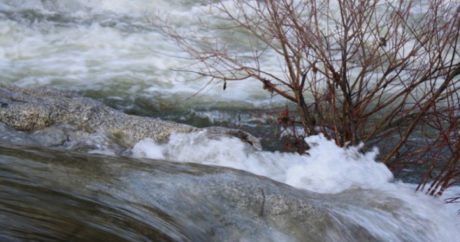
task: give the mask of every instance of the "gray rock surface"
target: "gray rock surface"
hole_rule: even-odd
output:
[[[0,189],[16,194],[16,204],[20,208],[34,207],[27,213],[18,213],[14,220],[20,229],[9,226],[10,234],[28,234],[37,226],[48,226],[39,232],[41,237],[65,240],[72,236],[83,241],[98,241],[106,239],[90,236],[105,236],[102,231],[111,233],[115,236],[130,235],[130,241],[155,241],[162,237],[168,237],[164,241],[357,241],[384,241],[384,239],[373,236],[371,232],[334,211],[343,200],[336,196],[323,195],[293,188],[266,178],[233,169],[163,161],[143,160],[102,156],[94,156],[49,150],[8,148],[0,144],[0,171],[7,170],[7,176],[0,172],[0,178],[4,179],[6,183],[0,183]],[[12,204],[1,196],[10,196],[9,193],[0,193],[0,217],[11,210]],[[3,202],[9,208],[6,212],[1,209]],[[40,220],[35,220],[35,211],[39,211]],[[51,207],[48,201],[50,195],[54,199]],[[33,187],[23,187],[24,184],[33,184]],[[162,234],[152,234],[159,230]],[[28,202],[32,197],[34,202]]]
[[[114,138],[120,145],[128,147],[145,138],[151,138],[160,143],[165,142],[172,133],[193,132],[201,129],[188,125],[152,118],[129,115],[111,108],[98,101],[88,98],[79,96],[75,93],[60,91],[44,88],[27,89],[5,84],[0,84],[0,121],[15,130],[28,132],[66,126],[66,130],[72,130],[73,134],[78,131],[87,133],[102,132],[109,137]],[[227,135],[237,137],[257,148],[261,148],[259,140],[245,131],[218,127],[207,128],[211,136]],[[63,131],[55,131],[56,141],[51,142],[60,143],[58,133]],[[49,143],[50,137],[41,136],[45,143]]]

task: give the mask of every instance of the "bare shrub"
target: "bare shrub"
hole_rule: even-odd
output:
[[[383,153],[381,158],[393,171],[414,164],[424,166],[426,171],[420,181],[419,189],[425,189],[429,194],[440,195],[448,187],[458,182],[459,176],[458,164],[460,153],[459,131],[458,127],[460,110],[459,91],[460,62],[459,45],[460,7],[456,1],[376,0],[325,1],[309,0],[234,0],[218,2],[212,6],[212,11],[223,24],[203,24],[203,29],[225,29],[230,34],[244,34],[248,42],[246,49],[235,51],[222,39],[205,41],[177,30],[166,24],[161,26],[165,33],[176,40],[200,65],[191,71],[209,79],[223,81],[225,90],[228,81],[259,81],[263,88],[274,95],[279,95],[296,105],[295,119],[303,128],[305,136],[321,132],[341,146],[362,142],[379,145]],[[270,57],[277,60],[281,67],[278,71],[263,65]],[[416,145],[412,145],[414,138],[419,140]]]

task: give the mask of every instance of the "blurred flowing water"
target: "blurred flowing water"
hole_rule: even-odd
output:
[[[12,146],[14,133],[0,141],[0,241],[48,240],[73,241],[207,241],[211,238],[217,240],[278,241],[299,239],[290,237],[299,225],[289,225],[278,231],[259,221],[258,217],[223,206],[227,199],[193,195],[172,189],[168,184],[187,184],[187,175],[212,177],[217,166],[227,166],[270,178],[297,188],[296,192],[303,194],[305,189],[324,194],[315,200],[318,204],[332,200],[333,212],[347,230],[333,230],[335,235],[321,241],[337,241],[352,240],[368,241],[352,225],[370,233],[374,239],[384,241],[453,241],[460,236],[458,219],[455,215],[456,209],[437,200],[413,193],[413,185],[395,181],[387,169],[376,161],[374,152],[363,156],[354,151],[340,149],[318,136],[311,141],[318,146],[309,156],[266,151],[253,151],[235,139],[210,140],[203,138],[202,134],[176,135],[166,144],[156,144],[149,139],[122,153],[141,158],[162,159],[170,162],[65,152],[54,149]],[[100,100],[111,106],[129,113],[163,118],[201,126],[219,125],[240,127],[264,138],[266,148],[273,151],[278,144],[273,142],[276,133],[268,120],[273,119],[279,110],[270,108],[284,105],[279,97],[271,97],[256,81],[230,83],[224,91],[221,83],[210,83],[187,72],[172,71],[194,65],[172,40],[164,37],[154,26],[157,16],[168,16],[169,22],[181,31],[193,33],[203,38],[216,38],[244,52],[243,34],[203,30],[198,20],[219,24],[219,20],[213,17],[212,1],[206,0],[0,0],[0,81],[27,87],[46,86],[75,91]],[[267,59],[263,65],[273,71],[281,71],[277,59]],[[175,198],[176,207],[166,201],[170,196],[158,191],[166,188]],[[244,176],[225,170],[220,172],[223,178]],[[159,174],[174,174],[168,181],[158,180]],[[189,207],[179,209],[181,193]],[[202,163],[208,166],[171,163],[170,161]],[[0,129],[0,135],[5,136],[6,131]],[[198,212],[187,214],[190,209]],[[271,182],[255,180],[264,184]],[[291,189],[284,185],[280,189]]]
[[[165,37],[153,26],[160,16],[167,15],[177,29],[187,30],[207,37],[213,34],[220,37],[226,32],[197,32],[200,26],[196,16],[200,16],[204,21],[215,21],[211,19],[209,1],[188,1],[136,0],[132,1],[122,0],[111,1],[73,0],[54,1],[50,0],[5,0],[0,3],[0,79],[22,86],[52,85],[56,87],[90,92],[94,95],[116,101],[122,99],[126,106],[133,103],[136,98],[148,99],[154,105],[174,106],[179,100],[182,107],[250,106],[267,104],[268,94],[260,90],[260,84],[252,82],[229,84],[227,91],[223,91],[221,83],[205,86],[206,82],[187,72],[176,72],[171,69],[184,69],[190,66],[191,62],[174,41]],[[237,39],[224,39],[235,46],[241,42]],[[204,87],[198,98],[188,98]]]
[[[271,150],[279,144],[274,141],[273,125],[267,124],[267,118],[273,120],[280,110],[271,110],[270,107],[283,105],[279,97],[270,97],[269,93],[261,89],[261,84],[253,81],[229,83],[224,91],[220,82],[210,83],[191,73],[173,70],[188,70],[193,63],[174,41],[162,35],[154,25],[159,21],[157,16],[163,16],[179,30],[190,33],[199,34],[206,38],[213,36],[234,46],[244,45],[239,38],[230,38],[225,31],[205,31],[201,29],[197,16],[203,21],[217,24],[212,12],[212,1],[206,0],[197,1],[131,0],[59,0],[1,0],[0,5],[0,81],[27,87],[44,86],[77,91],[84,95],[98,99],[113,107],[132,114],[151,116],[187,123],[197,126],[222,125],[244,128],[261,137],[265,137],[263,143]],[[275,60],[267,60],[266,68],[277,69],[279,65]]]
[[[232,169],[186,163],[84,154],[58,150],[0,144],[0,241],[7,241],[320,241],[454,241],[459,235],[454,210],[443,207],[440,202],[420,194],[413,194],[410,187],[386,182],[384,178],[366,185],[346,187],[350,181],[337,181],[336,187],[322,186],[306,180],[300,183],[287,182],[299,187],[309,184],[312,190],[317,189],[321,194],[291,187],[260,176]],[[372,165],[368,168],[385,173],[382,167]],[[360,184],[358,177],[350,182]]]

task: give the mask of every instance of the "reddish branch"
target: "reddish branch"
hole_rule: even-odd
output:
[[[383,148],[383,161],[390,167],[404,167],[416,164],[428,167],[418,189],[423,189],[429,182],[428,194],[437,195],[459,180],[459,142],[458,126],[460,111],[459,91],[460,85],[460,55],[458,49],[459,44],[460,8],[458,2],[445,0],[430,1],[422,9],[418,0],[384,1],[371,0],[367,1],[317,1],[267,0],[261,1],[233,0],[234,7],[228,8],[227,2],[213,4],[213,12],[226,21],[226,31],[245,33],[252,44],[244,47],[250,49],[252,54],[235,52],[229,49],[224,38],[208,44],[201,39],[179,33],[167,25],[161,26],[166,34],[172,37],[196,60],[202,65],[193,72],[213,80],[234,81],[259,81],[265,90],[282,97],[296,105],[295,123],[301,123],[304,129],[304,135],[310,135],[319,131],[334,139],[338,145],[355,144],[363,141],[376,144]],[[281,62],[282,72],[272,72],[263,65],[264,61],[274,56]],[[410,148],[409,141],[415,137],[421,138],[420,147]],[[425,158],[429,155],[440,159],[432,162]],[[210,24],[202,24],[205,29],[218,28]],[[396,142],[385,142],[392,137]]]

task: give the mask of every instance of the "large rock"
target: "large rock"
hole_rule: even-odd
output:
[[[95,100],[88,98],[79,96],[71,92],[66,92],[43,88],[26,89],[4,84],[0,84],[0,121],[9,127],[21,131],[35,131],[57,126],[61,127],[65,126],[64,130],[69,130],[69,125],[74,133],[76,130],[89,133],[96,132],[103,132],[107,135],[114,138],[122,145],[128,147],[145,138],[151,138],[160,143],[165,142],[173,132],[191,132],[200,130],[200,129],[189,125],[166,121],[153,118],[129,115],[111,108]],[[257,138],[241,130],[230,129],[219,127],[214,127],[206,129],[211,136],[222,135],[228,135],[237,137],[259,149],[260,144]],[[56,129],[52,131],[56,134]]]
[[[57,151],[5,147],[0,143],[0,191],[0,217],[10,217],[14,224],[0,218],[0,238],[15,240],[25,235],[32,235],[31,240],[51,239],[64,241],[75,240],[84,241],[117,240],[135,241],[382,241],[365,228],[352,222],[333,210],[339,202],[334,196],[322,195],[296,189],[269,179],[233,169],[170,162],[84,155]]]

